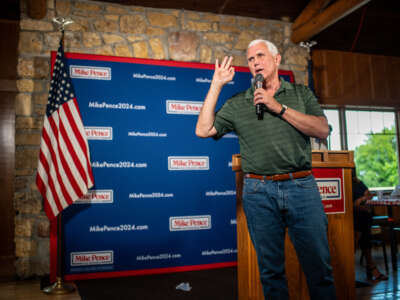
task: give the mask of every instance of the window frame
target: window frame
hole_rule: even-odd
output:
[[[346,111],[349,110],[365,111],[388,112],[393,112],[395,117],[396,138],[397,148],[397,158],[398,166],[397,166],[399,177],[400,179],[400,156],[399,152],[400,146],[400,110],[392,107],[386,107],[364,106],[348,106],[342,107],[344,106],[325,105],[321,105],[321,109],[334,109],[338,110],[339,114],[339,126],[341,141],[341,150],[348,150],[347,134],[347,130]]]

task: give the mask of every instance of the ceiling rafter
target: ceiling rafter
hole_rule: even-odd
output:
[[[311,0],[301,13],[295,20],[292,26],[292,30],[293,30],[301,26],[317,15],[326,8],[326,6],[333,0]]]
[[[296,20],[301,17],[304,21],[304,16],[311,18],[304,23],[299,25],[300,21],[297,23],[297,27],[293,29],[291,39],[294,43],[298,43],[302,41],[307,41],[315,35],[322,31],[326,28],[333,24],[362,6],[369,2],[371,0],[338,0],[324,9],[323,11],[315,15],[315,9],[322,8],[323,2],[326,1],[318,0],[312,0],[310,4],[303,11]],[[309,15],[314,15],[312,17]]]

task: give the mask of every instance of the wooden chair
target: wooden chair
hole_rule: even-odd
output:
[[[382,247],[382,252],[383,252],[385,267],[387,275],[389,272],[387,257],[386,248],[386,240],[383,233],[382,228],[380,225],[372,225],[371,228],[371,233],[372,237],[371,241],[373,248],[374,246],[378,247]],[[364,256],[361,250],[360,261],[360,265],[364,264],[363,263]],[[399,230],[400,232],[400,227]]]

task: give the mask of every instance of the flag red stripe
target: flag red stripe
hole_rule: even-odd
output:
[[[91,166],[90,163],[89,151],[89,147],[87,143],[86,134],[85,132],[84,144],[85,142],[85,149],[84,151],[86,159],[87,165],[87,171],[89,175],[90,179],[93,184],[94,180],[94,179]],[[76,111],[79,116],[80,119],[82,119],[76,97],[75,99],[74,97],[73,102],[74,106],[76,107]]]
[[[44,172],[45,172],[46,176],[46,178],[41,177],[41,175],[38,171],[38,177],[39,175],[44,185],[44,187],[41,191],[42,196],[45,200],[45,204],[48,204],[49,209],[51,209],[53,213],[54,214],[58,214],[59,211],[62,210],[62,206],[58,200],[56,199],[58,199],[57,195],[54,195],[54,186],[52,182],[52,179],[50,175],[50,169],[47,161],[45,156],[42,151],[39,154],[39,160]]]
[[[36,178],[36,183],[40,192],[44,199],[46,199],[45,194],[46,186],[39,174]],[[49,204],[48,201],[44,201],[44,210],[46,214],[49,219],[54,219],[56,215],[54,214],[52,209]]]
[[[61,118],[60,117],[59,124],[59,129],[58,127],[57,129],[57,125],[51,117],[51,122],[49,122],[51,127],[53,130],[57,130],[57,136],[58,134],[58,128],[59,132],[63,138],[64,141],[67,146],[68,150],[69,155],[72,157],[73,163],[75,165],[68,167],[74,167],[78,169],[81,167],[78,157],[73,148],[74,147],[68,147],[70,143],[69,138],[67,134],[63,123],[62,122]],[[77,182],[72,174],[72,170],[71,173],[71,177],[68,177],[69,181],[73,179],[76,184],[77,190],[75,190],[76,193],[78,197],[82,196],[84,192],[79,185],[79,183]],[[59,153],[62,153],[61,149],[60,149]],[[81,178],[77,178],[78,182]],[[60,146],[58,143],[58,147],[60,148]]]
[[[78,197],[81,197],[79,196],[78,195],[82,192],[80,188],[72,174],[72,172],[62,152],[60,150],[60,160],[67,178],[66,178],[69,182],[75,193]],[[72,204],[74,201],[74,199],[70,198],[67,200],[68,204]]]
[[[53,197],[54,201],[57,206],[57,210],[59,211],[63,209],[63,203],[61,197],[66,201],[66,197],[70,197],[66,193],[65,188],[60,180],[61,178],[59,173],[57,164],[53,162],[55,157],[50,157],[50,162],[46,160],[46,158],[42,151],[40,154],[40,160],[47,174],[49,183],[51,179],[54,188],[51,190]],[[49,141],[47,137],[45,137],[46,133],[43,133],[43,139],[46,144],[49,147]],[[50,164],[54,167],[53,169],[55,173],[55,178],[50,172],[50,168],[51,170]],[[54,152],[50,147],[49,152],[51,156],[55,156]],[[57,186],[59,186],[60,190],[57,190]],[[49,198],[47,202],[51,201]],[[45,196],[47,199],[47,194]]]
[[[48,131],[43,130],[42,137],[48,148],[51,156],[51,160],[56,172],[57,182],[60,186],[62,194],[63,194],[64,198],[68,205],[74,202],[70,195],[66,188],[63,180],[63,176],[61,175],[60,170],[59,161],[57,160],[57,156],[54,150],[54,145],[52,145],[51,140],[47,132]],[[48,121],[51,127],[53,128],[53,133],[55,128],[57,127],[53,127],[51,124],[55,125],[54,121],[52,117],[51,116],[48,120]],[[61,163],[62,163],[63,155],[61,149],[58,147],[59,158]],[[65,164],[64,166],[60,166],[62,167],[64,171],[68,171],[69,167],[65,168]],[[58,143],[55,147],[59,146],[59,144]],[[55,135],[58,136],[58,133]]]
[[[82,136],[82,131],[77,127],[79,126],[75,123],[74,122],[75,127],[73,129],[76,134],[75,135],[78,139],[81,146],[82,151],[85,156],[86,163],[86,167],[85,172],[86,176],[89,176],[90,181],[93,183],[94,180],[90,163],[89,152],[88,144],[86,138],[86,134],[83,127],[82,123],[82,128],[84,136]],[[72,106],[74,111],[77,116],[81,119],[81,116],[76,98],[73,98],[72,102]],[[70,113],[71,120],[73,118],[72,113],[71,109],[70,111],[70,106],[68,106],[68,113]]]
[[[89,161],[87,154],[88,148],[87,150],[87,145],[83,137],[82,136],[81,131],[78,130],[77,126],[73,120],[74,120],[74,118],[69,106],[68,107],[67,103],[63,105],[63,107],[64,111],[68,119],[69,120],[70,120],[69,124],[80,147],[85,156],[85,161]],[[74,160],[85,184],[88,185],[89,181],[88,176],[87,172],[86,174],[85,166],[82,166],[79,159],[76,155],[75,150],[74,152],[72,144],[70,141],[65,130],[65,128],[63,128],[63,136],[66,135],[65,141],[69,140],[67,145],[69,149],[69,151],[74,153],[76,157]],[[75,110],[78,107],[74,107]],[[88,169],[91,170],[91,168]]]
[[[50,202],[50,200],[47,195],[48,192],[50,192],[54,200],[52,202],[56,205],[58,212],[62,210],[63,208],[62,206],[59,198],[56,191],[52,177],[50,175],[50,168],[45,156],[44,156],[43,152],[40,152],[39,157],[41,163],[48,176],[47,178],[47,182],[46,187],[43,194],[41,195],[47,200],[45,201]]]
[[[64,128],[64,124],[60,124],[60,132],[63,137],[64,141],[64,142],[71,157],[73,161],[73,166],[78,172],[74,173],[79,177],[81,178],[77,178],[78,181],[82,181],[87,187],[87,177],[84,169],[82,165],[69,137],[65,127]],[[85,191],[82,191],[79,184],[78,183],[79,189],[79,193],[77,193],[78,197],[79,197],[83,196],[84,192]],[[69,124],[70,126],[68,127],[72,127],[73,122]]]
[[[63,152],[61,148],[59,142],[58,145],[58,151],[60,160],[65,173],[66,173],[67,179],[74,190],[75,194],[79,197],[81,197],[83,192],[82,191],[74,177],[70,168],[71,166],[68,164]],[[49,120],[50,127],[51,127],[53,131],[58,129],[52,117]],[[63,132],[64,128],[63,125],[60,119],[60,124],[59,133],[63,136],[64,136]],[[74,199],[70,198],[67,200],[68,204],[72,204],[74,200]],[[53,151],[54,157],[52,156],[53,160],[55,160],[55,154]],[[44,130],[43,134],[48,134]],[[59,180],[60,182],[64,182],[60,179]]]

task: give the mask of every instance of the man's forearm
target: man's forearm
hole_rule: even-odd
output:
[[[213,125],[215,118],[215,109],[218,98],[222,88],[223,87],[218,85],[211,82],[211,85],[204,102],[201,110],[199,114],[198,120],[196,126],[196,135],[200,137],[209,137],[215,135],[216,131]]]
[[[325,117],[319,116],[307,115],[290,108],[288,108],[282,117],[289,123],[305,135],[322,139],[326,139],[329,134],[329,126]]]

